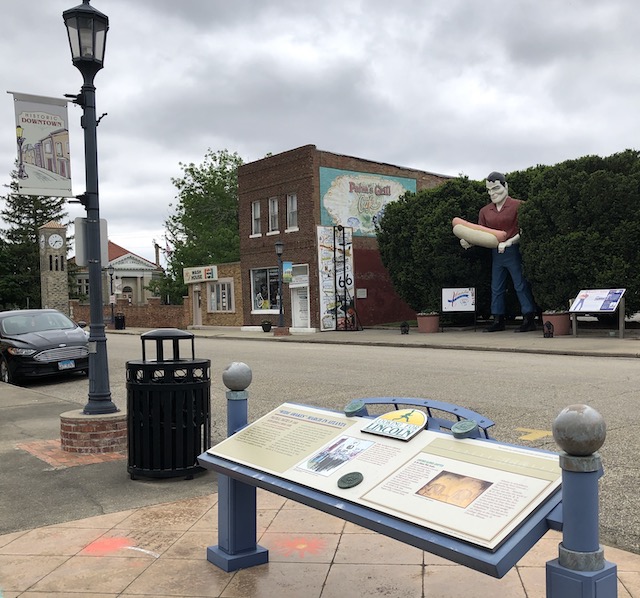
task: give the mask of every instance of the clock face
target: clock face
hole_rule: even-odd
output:
[[[49,236],[49,241],[48,239],[49,244],[52,248],[57,249],[61,248],[64,242],[63,238],[58,234],[53,234]]]

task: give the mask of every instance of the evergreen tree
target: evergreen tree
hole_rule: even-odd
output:
[[[148,286],[166,302],[180,303],[187,290],[183,282],[183,268],[209,264],[227,263],[240,260],[239,242],[237,170],[243,162],[239,155],[225,150],[214,152],[209,148],[201,165],[179,163],[184,176],[171,179],[178,191],[174,214],[165,222],[167,242],[172,248],[167,253],[167,272],[163,278]]]
[[[0,198],[0,215],[3,221],[0,231],[0,307],[5,309],[14,308],[36,308],[41,306],[38,228],[51,221],[62,222],[67,216],[65,209],[65,198],[24,195],[17,193],[18,188],[17,171],[12,171],[10,184],[4,186],[10,190],[6,195]]]

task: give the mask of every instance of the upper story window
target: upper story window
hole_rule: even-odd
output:
[[[287,194],[287,230],[298,229],[298,223],[297,200],[297,194]]]
[[[274,232],[279,230],[278,217],[278,198],[276,197],[269,198],[268,206],[269,204],[269,232]]]
[[[261,234],[262,231],[261,226],[261,218],[260,201],[253,201],[252,204],[252,234],[257,235]]]

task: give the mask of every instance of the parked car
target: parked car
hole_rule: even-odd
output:
[[[88,373],[88,333],[83,330],[85,323],[81,322],[77,324],[62,313],[53,309],[33,309],[0,312],[0,381],[8,383],[14,383],[23,378],[46,376],[63,373],[80,371]]]

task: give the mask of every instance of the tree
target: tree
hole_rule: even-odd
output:
[[[529,182],[529,200],[523,206],[519,223],[526,232],[522,245],[523,264],[537,299],[542,308],[552,310],[566,309],[579,290],[591,288],[626,288],[626,310],[628,315],[640,310],[640,276],[637,265],[640,261],[640,209],[640,152],[627,150],[608,157],[588,156],[575,160],[571,160],[533,172]]]
[[[462,177],[450,180],[435,188],[421,191],[416,194],[408,193],[398,201],[387,205],[377,227],[377,238],[382,261],[389,272],[396,291],[417,312],[441,311],[441,288],[446,287],[475,287],[480,300],[484,299],[484,305],[478,305],[478,312],[487,312],[490,271],[490,252],[476,247],[465,252],[459,245],[459,241],[452,233],[451,221],[455,216],[476,222],[479,209],[486,203],[486,192],[483,182],[476,182]]]
[[[11,184],[5,185],[10,191],[2,198],[3,206],[0,212],[5,225],[0,232],[0,305],[5,308],[16,307],[21,308],[41,306],[40,281],[40,269],[38,243],[38,228],[51,221],[63,221],[67,216],[64,198],[24,195],[17,193],[18,188],[17,171],[11,171]]]
[[[243,162],[239,155],[225,150],[214,152],[209,148],[201,165],[179,163],[184,176],[171,179],[178,191],[174,214],[169,217],[165,223],[167,241],[171,248],[167,253],[167,271],[164,277],[150,285],[151,289],[166,302],[168,296],[171,303],[181,303],[186,291],[183,281],[183,268],[201,265],[238,261],[240,256],[239,241],[237,170]]]
[[[640,151],[627,150],[608,157],[588,156],[551,166],[538,166],[506,174],[510,195],[526,200],[519,211],[519,224],[523,232],[520,244],[525,275],[531,284],[536,303],[544,310],[567,309],[569,301],[582,289],[625,288],[626,315],[640,311],[640,271],[636,266],[640,261]],[[399,295],[416,311],[438,310],[441,287],[475,286],[478,314],[488,314],[490,295],[490,251],[475,247],[462,252],[451,230],[451,220],[455,215],[476,223],[479,209],[488,202],[484,182],[458,178],[433,189],[406,196],[387,206],[378,226],[378,239],[381,256]],[[514,315],[519,313],[513,291],[507,291],[507,313]]]

